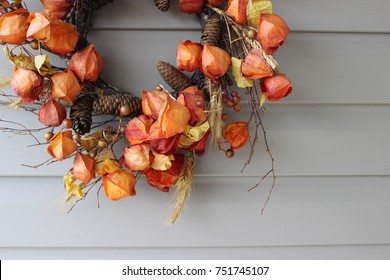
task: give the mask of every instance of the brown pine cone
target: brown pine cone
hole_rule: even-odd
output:
[[[169,0],[154,0],[154,3],[157,8],[161,11],[165,12],[170,9],[171,1]]]
[[[220,40],[222,28],[222,24],[220,19],[218,15],[214,14],[216,15],[211,16],[205,23],[202,29],[201,44],[206,44],[214,46],[218,46]]]
[[[157,68],[160,74],[160,75],[169,86],[176,91],[179,92],[192,85],[191,80],[186,76],[179,70],[167,62],[159,61],[157,65]]]
[[[88,94],[78,96],[71,108],[70,114],[70,118],[73,124],[73,129],[77,134],[82,135],[90,132],[92,123],[93,102],[94,98],[92,95]]]
[[[96,114],[101,115],[120,115],[120,108],[123,106],[130,106],[130,112],[127,116],[133,117],[134,116],[138,116],[142,111],[142,103],[140,99],[136,97],[129,94],[115,94],[111,95],[100,95],[95,98],[93,104],[93,110]]]
[[[103,6],[108,5],[108,4],[113,2],[113,0],[83,0],[81,1],[82,5],[82,8],[86,10],[98,10],[102,8]]]

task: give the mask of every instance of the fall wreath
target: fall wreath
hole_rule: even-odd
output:
[[[271,162],[271,170],[260,179],[259,184],[266,176],[273,176],[271,192],[275,184],[275,168],[262,120],[265,100],[274,102],[290,94],[292,86],[288,78],[280,72],[278,65],[272,55],[287,38],[289,28],[281,17],[272,13],[272,2],[267,0],[179,0],[179,11],[189,14],[197,14],[202,30],[200,42],[185,41],[178,44],[176,51],[176,67],[166,62],[158,61],[157,68],[162,78],[171,89],[158,85],[154,90],[142,90],[142,99],[105,82],[100,76],[103,68],[103,59],[86,37],[91,29],[95,12],[114,0],[41,0],[44,8],[43,12],[30,12],[23,1],[0,0],[0,38],[6,56],[15,67],[12,78],[2,80],[2,86],[11,85],[14,93],[1,92],[2,104],[22,108],[35,114],[44,127],[33,131],[20,124],[24,132],[34,137],[38,144],[42,144],[33,133],[44,133],[51,162],[73,158],[73,167],[64,177],[64,185],[69,199],[76,198],[74,205],[85,197],[93,187],[100,184],[108,198],[115,200],[136,195],[135,186],[139,175],[144,174],[149,184],[164,192],[175,189],[175,205],[168,223],[173,224],[181,213],[192,186],[195,158],[202,155],[210,143],[225,153],[228,158],[233,157],[236,150],[250,144],[250,154],[245,165],[250,163],[258,138],[261,133]],[[250,113],[249,120],[229,123],[226,111],[240,112],[243,98],[249,103]],[[171,0],[154,0],[156,7],[165,12],[170,8]],[[21,130],[14,128],[15,122],[3,120],[1,122],[10,124],[0,130],[21,134]],[[126,144],[122,155],[115,155],[113,148],[122,139]],[[50,61],[54,55],[65,61],[66,67],[53,66]],[[95,122],[96,115],[111,115],[108,122]],[[254,126],[253,133],[249,133],[249,123]],[[182,72],[192,73],[191,78]]]

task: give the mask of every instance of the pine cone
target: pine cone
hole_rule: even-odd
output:
[[[140,99],[136,97],[129,94],[116,94],[112,95],[100,95],[94,100],[93,105],[93,109],[96,114],[101,115],[120,115],[120,107],[127,105],[130,107],[130,114],[127,116],[138,116],[142,111],[142,103]]]
[[[159,61],[157,65],[157,68],[160,74],[160,75],[169,86],[176,91],[179,92],[192,85],[191,80],[186,76],[179,70],[167,62]]]
[[[70,114],[70,118],[73,124],[73,129],[78,135],[83,135],[90,132],[92,123],[93,102],[94,98],[91,94],[85,94],[79,96],[75,101],[71,108]]]
[[[170,8],[171,2],[170,0],[154,0],[154,3],[157,8],[161,11],[165,12]]]
[[[214,46],[218,46],[220,40],[222,28],[222,24],[220,19],[218,15],[214,14],[216,15],[211,16],[205,23],[202,30],[201,43],[202,44],[206,44]]]
[[[82,0],[82,8],[86,10],[98,10],[102,8],[103,6],[108,5],[108,4],[113,2],[113,0]]]

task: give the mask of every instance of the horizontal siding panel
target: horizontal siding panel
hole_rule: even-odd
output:
[[[292,94],[280,102],[287,103],[312,104],[390,104],[390,97],[387,86],[388,76],[390,72],[390,64],[384,61],[390,61],[388,49],[390,45],[390,36],[382,34],[337,34],[293,33],[290,37],[285,47],[280,49],[277,55],[282,71],[289,76],[293,83],[294,90]],[[175,50],[179,40],[183,41],[187,39],[199,40],[199,33],[194,31],[187,32],[163,31],[97,31],[92,33],[91,39],[96,42],[96,47],[104,58],[105,64],[103,76],[106,80],[140,96],[141,89],[152,89],[162,81],[156,69],[156,65],[159,60],[175,63]],[[0,56],[0,61],[3,65],[0,76],[12,76],[12,65],[6,61],[5,56]],[[63,62],[53,59],[52,63],[63,67]]]
[[[273,260],[322,260],[326,259],[349,260],[377,260],[382,259],[387,261],[390,257],[390,245],[351,245],[347,246],[310,246],[266,247],[231,247],[187,248],[189,247],[181,248],[0,248],[0,259],[7,259],[74,259],[77,255],[77,259],[96,260],[102,259],[107,260],[127,260],[131,259],[138,260],[165,260],[179,259],[182,260],[200,259],[217,260],[247,259],[260,260],[264,259]]]
[[[341,2],[336,0],[321,1],[321,0],[280,0],[273,1],[274,7],[274,12],[283,16],[293,31],[317,31],[350,32],[390,32],[390,21],[388,15],[390,8],[390,2],[386,0],[364,1],[366,0],[345,0]],[[114,3],[104,8],[104,10],[97,13],[95,24],[95,28],[102,29],[199,29],[199,25],[194,15],[189,16],[178,11],[176,1],[174,1],[171,10],[166,13],[162,13],[154,6],[153,1],[139,1],[115,0]],[[30,10],[40,11],[42,7],[38,0],[32,0],[27,3]]]
[[[186,211],[175,226],[165,226],[169,214],[173,193],[163,193],[140,182],[137,188],[138,196],[114,202],[109,201],[101,194],[101,209],[97,208],[96,192],[94,189],[83,203],[79,204],[69,215],[65,214],[67,207],[60,203],[63,192],[60,178],[22,178],[0,177],[0,218],[2,225],[0,229],[0,247],[22,248],[26,247],[117,248],[226,247],[329,245],[390,244],[390,229],[386,222],[390,214],[390,206],[388,202],[390,177],[298,177],[280,178],[264,214],[260,217],[260,210],[268,192],[268,182],[262,188],[249,193],[245,190],[258,180],[254,177],[227,177],[223,178],[207,177],[196,177],[195,188],[186,205]]]
[[[389,106],[300,105],[274,104],[268,107],[264,119],[268,134],[269,142],[276,161],[277,174],[281,176],[346,175],[389,175],[390,157],[390,152],[387,147],[390,140],[390,113]],[[21,167],[21,164],[35,165],[50,158],[46,152],[46,147],[42,146],[26,148],[26,146],[34,143],[31,137],[25,136],[14,136],[10,138],[6,133],[0,133],[0,143],[3,148],[2,157],[13,160],[0,162],[0,175],[6,176],[61,175],[67,172],[72,164],[72,159],[36,169]],[[227,160],[224,153],[214,148],[197,161],[197,174],[214,175],[239,174],[249,153],[247,148],[238,151],[233,159]],[[246,170],[245,174],[263,174],[267,172],[270,164],[262,142],[260,142],[252,163]],[[5,117],[14,120],[19,120],[31,128],[40,127],[38,121],[32,119],[28,113],[20,110],[8,112]],[[245,114],[232,114],[231,121],[247,121]],[[41,133],[42,142],[45,134]]]

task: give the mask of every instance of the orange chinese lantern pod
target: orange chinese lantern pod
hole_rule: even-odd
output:
[[[249,135],[248,122],[235,122],[228,124],[223,127],[223,136],[226,141],[230,144],[231,149],[239,149],[245,146],[249,139]]]
[[[171,155],[176,152],[179,146],[180,138],[180,134],[178,134],[174,136],[166,139],[164,138],[149,141],[151,145],[153,148],[153,150],[160,154],[167,155]]]
[[[292,91],[292,84],[290,80],[283,74],[277,74],[273,76],[265,78],[261,81],[260,86],[263,94],[268,97],[268,100],[274,102],[279,100],[289,95]]]
[[[0,39],[6,43],[19,45],[23,43],[26,39],[27,35],[27,30],[29,26],[27,19],[29,16],[29,12],[24,9],[18,9],[14,11],[5,14],[0,17]]]
[[[276,52],[279,46],[283,45],[283,44],[287,37],[289,32],[289,28],[283,18],[275,14],[261,14],[259,18],[257,33],[258,39],[265,52],[269,55],[271,55]]]
[[[72,136],[72,132],[70,131],[66,131],[58,133],[54,137],[52,143],[48,146],[47,150],[49,154],[58,160],[62,160],[68,157],[74,153],[78,148],[77,144],[73,141]]]
[[[75,29],[74,25],[61,22],[59,24],[53,25],[50,29],[49,34],[49,38],[44,41],[47,47],[53,52],[58,54],[65,55],[71,52],[75,49],[77,43],[80,35]]]
[[[165,108],[166,107],[167,99],[169,98],[167,93],[162,91],[147,91],[143,90],[142,93],[142,110],[145,115],[155,120],[159,119],[158,118],[159,112]]]
[[[184,42],[179,42],[179,43],[176,50],[176,65],[179,70],[185,71],[192,72],[201,67],[200,58],[200,56],[203,48],[201,44],[192,42],[188,40],[183,43]]]
[[[13,75],[11,79],[11,85],[16,94],[26,102],[28,103],[32,103],[36,100],[38,100],[43,87],[42,88],[43,78],[39,74],[31,70],[23,68],[16,67],[14,71]]]
[[[38,116],[39,121],[45,125],[51,127],[55,127],[59,126],[66,117],[66,110],[63,105],[56,101],[52,99],[51,99],[43,105],[43,106],[40,110]]]
[[[153,124],[154,120],[149,117],[145,115],[141,115],[139,116],[134,118],[129,121],[126,127],[126,137],[128,142],[133,145],[142,143],[148,138],[151,125]]]
[[[241,24],[245,24],[247,21],[247,9],[248,1],[250,0],[229,0],[227,8],[227,13],[233,18],[236,23]]]
[[[95,179],[95,160],[89,156],[78,152],[75,157],[74,160],[73,168],[71,172],[72,175],[79,180],[86,184],[88,184],[94,177]]]
[[[119,170],[112,173],[103,176],[103,187],[107,197],[113,200],[118,200],[127,197],[136,195],[135,187],[136,179],[134,175],[131,171],[123,170]]]
[[[60,19],[64,18],[67,13],[69,9],[73,4],[75,0],[40,0],[43,5],[45,9],[50,10],[56,17]]]
[[[159,112],[159,116],[157,121],[159,128],[160,128],[164,138],[169,138],[181,133],[184,131],[190,119],[190,113],[187,107],[179,103],[171,98],[168,98],[165,108]]]
[[[68,69],[64,72],[58,72],[54,74],[51,78],[52,83],[51,84],[51,94],[53,98],[59,98],[67,102],[72,104],[80,92],[82,87],[79,83],[75,75],[71,70]]]
[[[262,55],[259,50],[252,48],[241,65],[241,71],[244,77],[254,80],[255,79],[259,79],[265,77],[272,76],[272,71],[271,69]]]
[[[203,93],[201,94],[195,94],[190,91],[185,90],[179,93],[179,97],[177,98],[177,102],[185,106],[189,109],[190,115],[191,117],[189,121],[190,124],[193,125],[198,122],[203,122],[207,120],[207,114],[205,113],[206,107],[206,103],[204,102],[204,98]],[[203,91],[198,91],[201,92]]]
[[[205,1],[206,0],[179,0],[179,9],[180,11],[188,14],[199,13],[203,8]]]
[[[147,181],[151,186],[155,187],[161,191],[165,192],[169,192],[169,187],[173,185],[176,181],[180,173],[180,171],[184,161],[184,156],[181,154],[174,154],[174,160],[171,161],[171,166],[168,170],[160,171],[152,169],[149,169],[143,173],[146,175]]]
[[[215,46],[205,45],[204,46],[201,57],[201,64],[202,62],[201,68],[202,72],[210,79],[216,79],[224,75],[228,69],[231,63],[231,58],[229,54],[221,48]]]
[[[95,51],[95,47],[94,44],[90,44],[89,46],[81,50],[73,55],[71,59],[69,64],[69,68],[76,74],[80,81],[95,82],[99,77],[103,69],[103,60],[99,53]]]
[[[214,6],[218,6],[225,2],[225,0],[207,0],[207,4],[208,3]]]
[[[30,24],[27,31],[27,37],[32,37],[40,40],[43,41],[50,39],[50,30],[53,25],[57,25],[60,21],[56,18],[54,14],[48,10],[44,10],[43,12],[39,13],[40,12],[35,12],[31,13],[27,20]]]
[[[150,145],[148,144],[138,144],[127,148],[124,148],[123,151],[124,158],[123,163],[128,169],[135,171],[142,171],[148,168],[151,161],[150,152]]]

